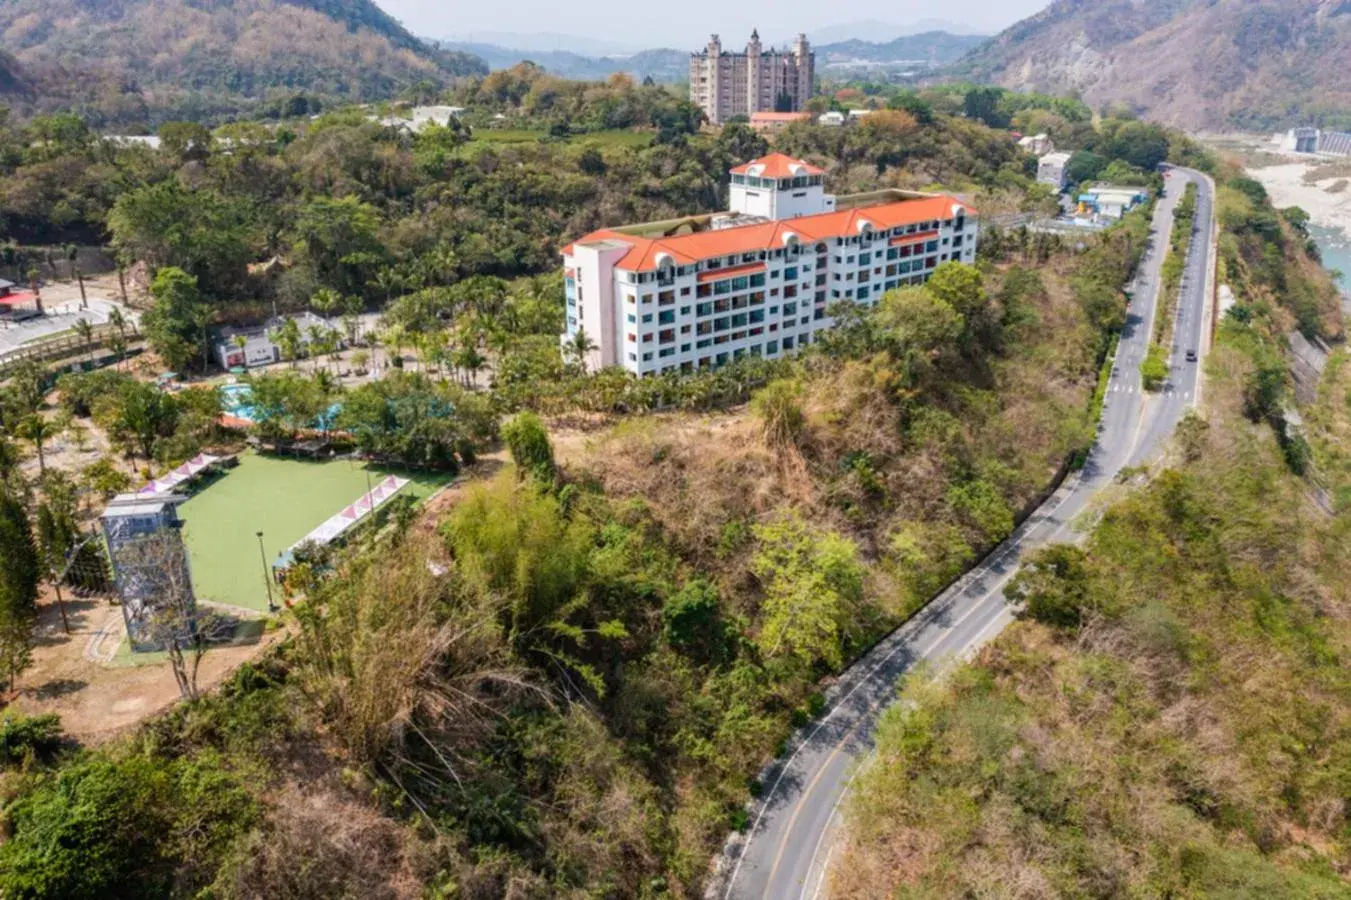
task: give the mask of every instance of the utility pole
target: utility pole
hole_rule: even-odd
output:
[[[267,562],[266,553],[263,544],[263,533],[260,529],[256,534],[258,540],[265,584],[267,591],[269,612],[275,613],[277,609],[274,602],[271,586],[271,574]]]

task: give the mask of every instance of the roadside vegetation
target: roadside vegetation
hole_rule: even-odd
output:
[[[1303,322],[1323,335],[1340,333],[1340,314],[1327,277],[1246,178],[1224,165],[1216,171],[1221,186],[1222,278],[1239,299],[1222,322],[1208,370],[1207,416],[1184,419],[1164,468],[1105,512],[1082,546],[1057,546],[1035,553],[1009,589],[1023,604],[1022,618],[978,658],[940,682],[916,675],[881,726],[877,754],[850,796],[848,846],[835,867],[833,886],[842,897],[996,894],[1003,896],[1102,895],[1130,891],[1152,895],[1346,897],[1351,694],[1345,621],[1351,597],[1346,466],[1340,447],[1351,424],[1344,347],[1336,350],[1317,402],[1304,410],[1305,432],[1288,421],[1294,402],[1283,352],[1286,332]]]

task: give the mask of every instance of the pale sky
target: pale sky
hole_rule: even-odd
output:
[[[725,45],[740,46],[755,26],[766,40],[784,39],[795,33],[870,19],[902,25],[927,19],[941,19],[991,34],[1048,5],[1051,0],[897,0],[874,7],[840,7],[817,0],[777,0],[773,3],[730,4],[723,0],[683,0],[677,3],[650,3],[627,0],[574,0],[568,4],[552,0],[515,0],[493,3],[477,2],[448,4],[443,0],[375,0],[418,36],[437,38],[452,36],[459,38],[486,32],[538,33],[551,32],[582,36],[623,45],[696,49],[705,43],[710,32],[720,32]]]

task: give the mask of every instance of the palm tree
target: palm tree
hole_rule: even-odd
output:
[[[108,314],[108,324],[113,326],[118,330],[119,334],[125,337],[125,330],[127,325],[127,321],[121,309],[117,307],[113,307]]]
[[[387,305],[392,302],[392,294],[402,286],[403,279],[395,268],[382,268],[369,284],[384,291]]]
[[[311,299],[311,306],[327,318],[330,313],[337,308],[342,301],[341,295],[333,289],[325,287],[315,292]]]
[[[74,323],[73,329],[84,344],[86,353],[90,350],[93,339],[93,326],[86,318],[81,318]]]
[[[126,274],[128,266],[126,261],[122,254],[118,253],[116,257],[116,268],[119,284],[121,298],[124,305],[128,303],[128,297],[126,285]]]
[[[402,359],[402,350],[407,338],[407,333],[405,328],[401,325],[396,324],[387,329],[384,336],[384,343],[388,346],[394,347],[396,356]]]
[[[59,433],[59,429],[55,423],[44,418],[40,414],[34,413],[24,418],[19,424],[17,431],[19,435],[33,443],[39,462],[40,475],[46,475],[44,446],[45,442]]]
[[[301,343],[301,336],[297,322],[293,319],[286,319],[282,326],[270,332],[268,336],[271,341],[278,346],[284,359],[291,363],[293,369],[299,354]]]
[[[361,298],[350,294],[343,302],[343,323],[347,331],[349,344],[358,343],[360,326],[360,317],[364,304]]]
[[[466,373],[466,386],[477,386],[477,373],[483,368],[487,361],[474,344],[470,343],[462,347],[455,355],[457,365]]]
[[[88,309],[88,304],[83,277],[78,264],[79,246],[73,243],[67,243],[64,248],[65,258],[70,264],[72,273],[78,283],[82,299],[81,308]]]
[[[584,328],[579,327],[577,331],[568,339],[564,346],[565,355],[573,365],[580,369],[585,369],[589,355],[600,348],[587,334]]]

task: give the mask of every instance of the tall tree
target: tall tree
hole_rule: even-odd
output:
[[[142,317],[147,340],[160,355],[168,366],[176,370],[187,369],[200,359],[204,368],[207,354],[207,326],[210,320],[210,309],[201,297],[197,278],[176,267],[160,269],[152,284],[151,292],[155,300],[154,305]]]
[[[13,690],[17,675],[31,663],[32,633],[36,618],[38,590],[42,569],[28,516],[23,504],[9,492],[0,493],[0,560],[4,561],[0,568],[0,667],[8,675],[9,689]]]

